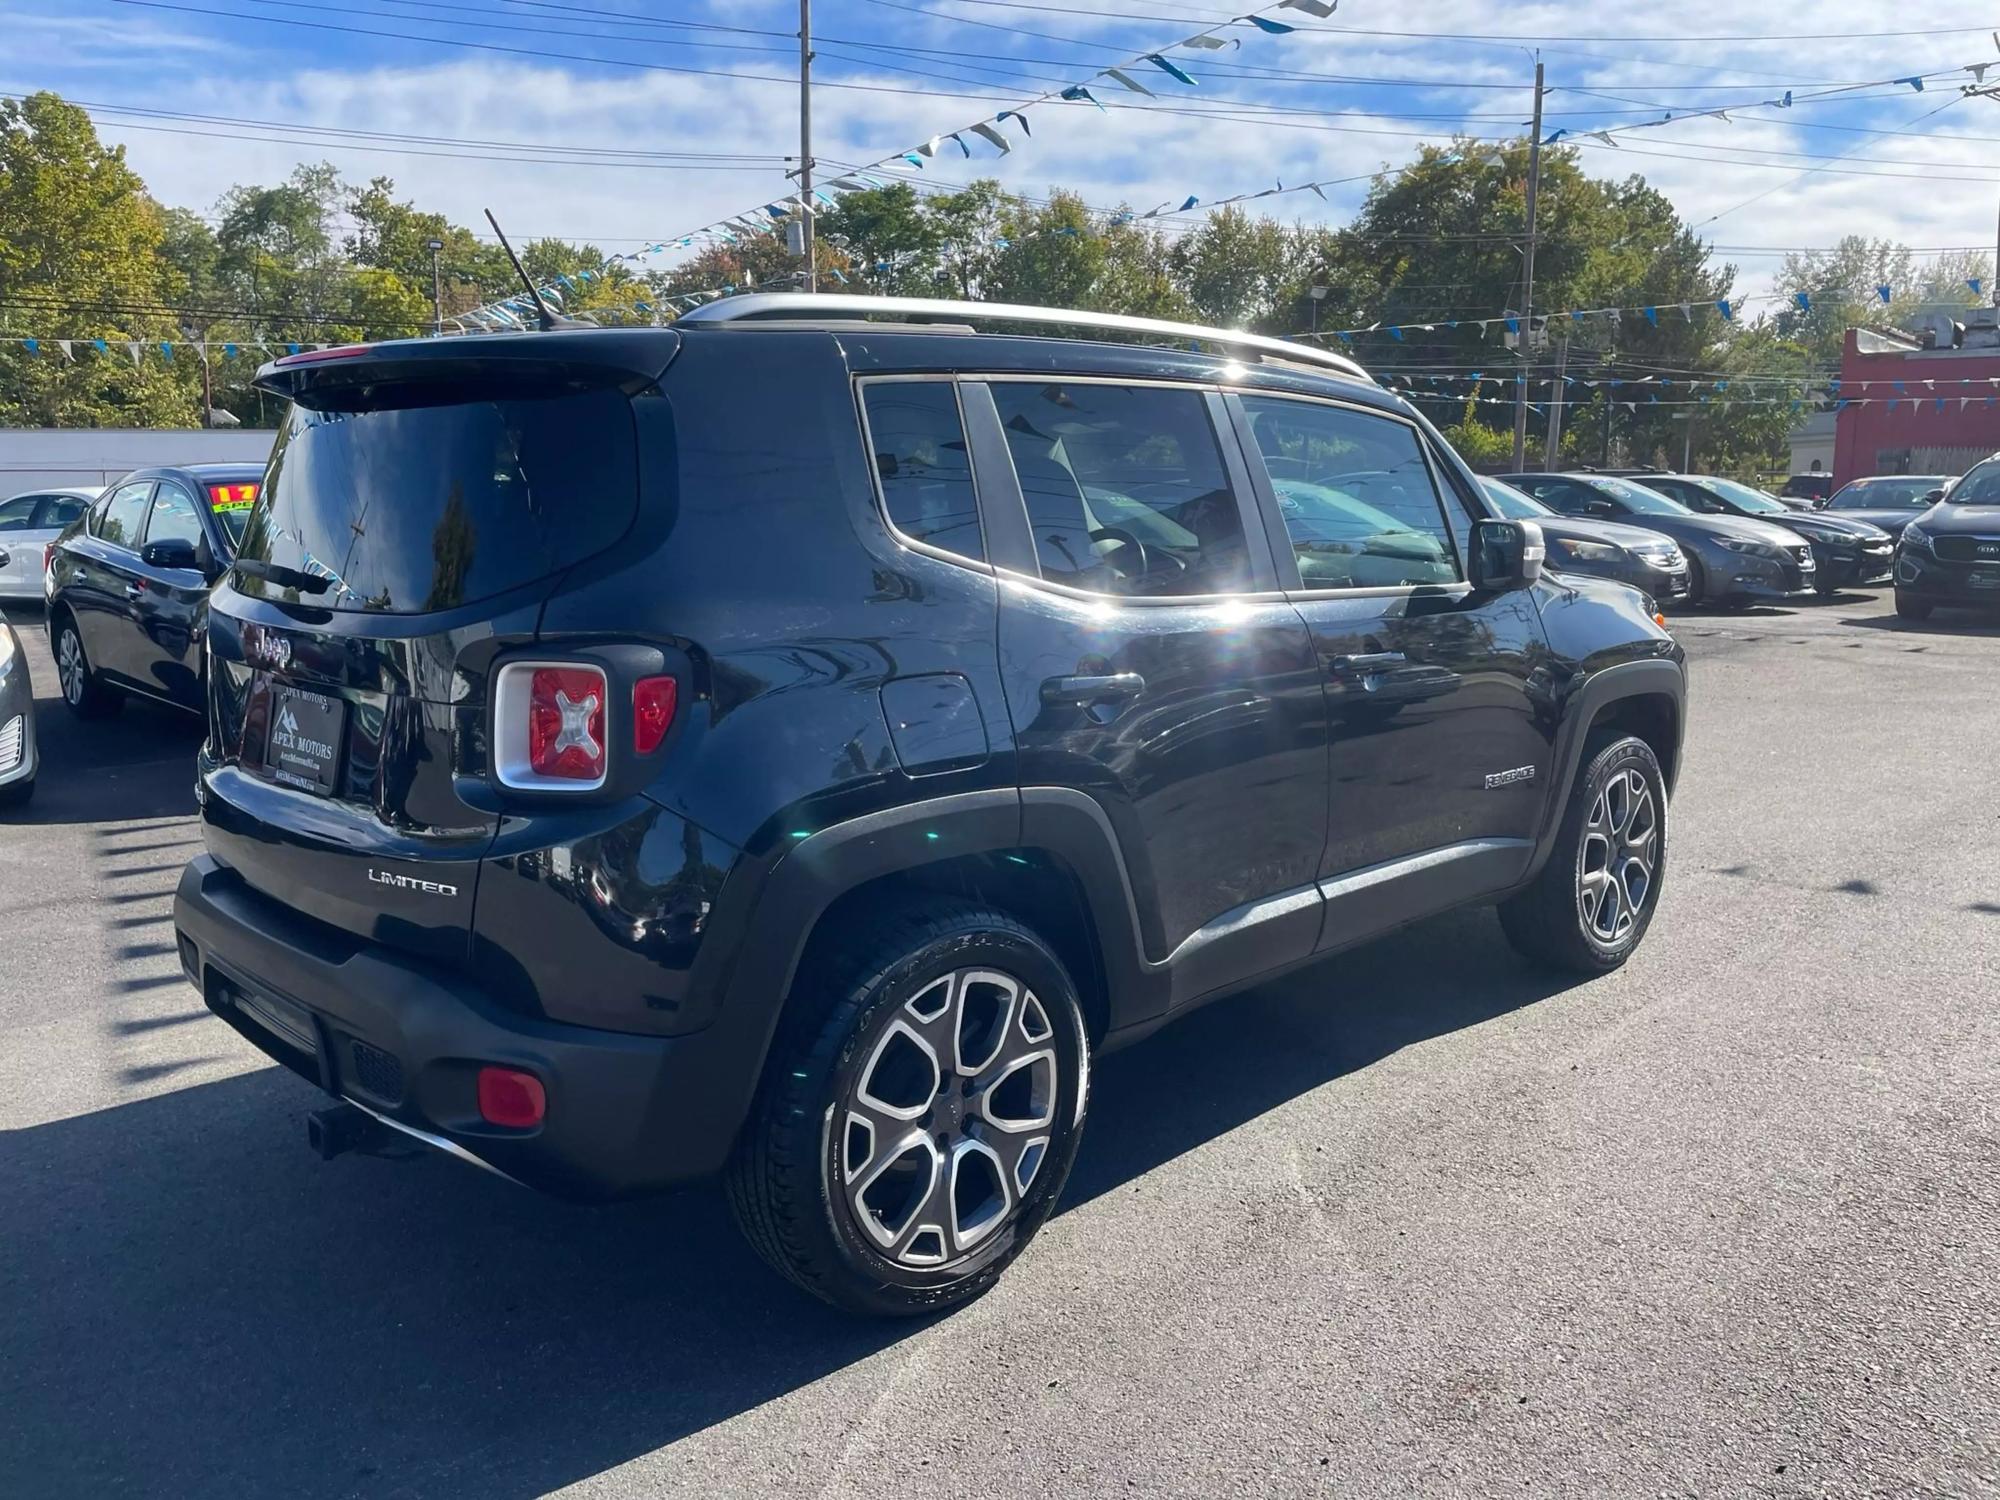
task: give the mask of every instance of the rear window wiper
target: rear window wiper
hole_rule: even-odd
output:
[[[317,595],[325,592],[333,585],[331,578],[260,560],[237,558],[233,565],[236,571],[246,577],[304,593]]]

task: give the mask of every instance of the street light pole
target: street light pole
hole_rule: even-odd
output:
[[[432,337],[441,337],[443,320],[442,307],[441,273],[439,256],[444,246],[440,239],[433,238],[426,241],[426,247],[430,253],[433,276],[433,295],[434,317]]]
[[[817,292],[813,198],[813,168],[810,81],[812,54],[810,0],[800,0],[800,193],[802,238],[804,261],[803,286],[807,293]]]
[[[1537,206],[1540,172],[1540,156],[1545,88],[1545,67],[1538,57],[1536,64],[1534,101],[1530,140],[1528,181],[1526,191],[1526,235],[1523,289],[1523,349],[1532,348],[1534,282],[1537,233]],[[1514,444],[1514,467],[1517,472],[1525,468],[1528,403],[1526,383],[1517,384]]]

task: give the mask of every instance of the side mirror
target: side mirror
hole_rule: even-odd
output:
[[[1598,499],[1594,499],[1587,502],[1586,507],[1588,513],[1593,516],[1602,518],[1613,517],[1618,514],[1616,507],[1609,501]]]
[[[11,562],[11,554],[4,548],[0,548],[0,568],[6,568]]]
[[[1543,534],[1537,522],[1522,520],[1483,519],[1474,523],[1471,552],[1473,587],[1486,592],[1502,592],[1530,587],[1540,579],[1547,551]]]
[[[1927,492],[1924,498],[1927,502],[1934,504],[1943,501],[1946,496],[1946,491],[1941,487]]]
[[[141,560],[146,566],[161,569],[198,570],[199,562],[195,543],[176,538],[149,542],[141,548]]]

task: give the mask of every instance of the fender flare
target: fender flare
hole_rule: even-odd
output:
[[[1673,703],[1675,723],[1674,763],[1677,772],[1685,729],[1686,676],[1683,665],[1676,660],[1663,657],[1619,663],[1590,674],[1567,702],[1553,752],[1550,785],[1533,856],[1523,883],[1538,875],[1553,850],[1560,828],[1562,812],[1580,767],[1591,725],[1606,706],[1622,700],[1641,697],[1666,697]]]

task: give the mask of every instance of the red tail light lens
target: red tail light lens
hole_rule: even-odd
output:
[[[674,718],[677,705],[677,682],[671,675],[642,678],[635,683],[633,691],[633,740],[635,753],[647,754],[659,748]]]
[[[481,1067],[477,1077],[477,1101],[481,1118],[489,1124],[513,1128],[528,1128],[541,1124],[546,1112],[546,1093],[543,1084],[534,1075],[518,1070],[495,1066]]]
[[[533,672],[528,711],[528,761],[533,775],[553,780],[597,783],[606,775],[605,713],[607,685],[603,672],[593,667],[536,667]]]

